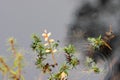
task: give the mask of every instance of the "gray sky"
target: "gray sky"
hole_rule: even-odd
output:
[[[7,38],[11,37],[11,36],[15,37],[20,44],[26,47],[27,46],[31,43],[30,37],[32,33],[37,33],[41,34],[44,29],[46,29],[54,34],[53,37],[57,38],[55,39],[63,40],[63,36],[64,38],[65,36],[66,29],[68,25],[69,24],[72,17],[73,12],[76,4],[75,2],[71,0],[72,1],[66,0],[0,0],[0,35],[1,33],[0,40],[0,45],[4,46],[6,42]],[[0,49],[3,53],[4,49],[5,48],[3,48],[1,49]]]
[[[63,41],[65,36],[66,36],[67,25],[69,24],[74,10],[76,4],[74,1],[66,0],[0,0],[0,55],[4,55],[9,56],[10,54],[7,50],[8,46],[6,44],[8,38],[11,37],[15,37],[17,40],[18,45],[28,51],[31,54],[25,54],[29,61],[26,65],[28,66],[26,67],[25,68],[25,74],[26,80],[35,80],[35,77],[39,77],[38,76],[39,71],[35,69],[34,63],[32,63],[33,61],[34,60],[30,57],[33,57],[32,53],[30,50],[31,39],[30,37],[32,33],[37,33],[41,35],[42,31],[45,29],[53,33],[53,38]],[[26,68],[29,67],[29,69]]]

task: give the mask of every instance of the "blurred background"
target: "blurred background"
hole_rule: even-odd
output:
[[[31,41],[32,43],[31,36],[34,33],[41,35],[44,30],[45,29],[46,29],[51,32],[52,32],[52,38],[57,39],[55,40],[60,40],[61,44],[64,45],[67,40],[68,40],[69,43],[75,39],[75,38],[70,36],[73,34],[70,34],[72,29],[70,25],[77,21],[76,16],[75,14],[78,8],[79,10],[83,4],[87,2],[89,2],[95,6],[96,6],[98,0],[94,1],[96,0],[0,0],[0,55],[4,56],[9,58],[10,53],[11,54],[7,49],[9,48],[7,44],[7,39],[10,37],[15,37],[20,48],[24,53],[26,60],[26,64],[23,73],[25,75],[25,79],[28,80],[38,80],[39,77],[42,77],[39,80],[47,80],[47,76],[42,75],[40,71],[41,70],[36,69],[36,67],[34,64],[36,55],[34,54],[33,53],[30,47]],[[101,79],[100,74],[96,74],[92,73],[93,74],[87,73],[82,73],[81,70],[83,68],[77,67],[77,69],[70,72],[69,80],[99,80]],[[116,18],[109,17],[112,15],[108,15],[106,19],[105,17],[103,22],[109,19],[109,23],[113,22],[110,20],[116,20]],[[117,22],[114,22],[112,23],[116,25]],[[71,37],[73,39],[69,40]],[[77,16],[78,18],[80,17],[78,16]],[[60,55],[56,56],[59,57],[59,56]]]
[[[32,41],[31,36],[34,33],[36,33],[41,36],[41,35],[45,28],[46,29],[51,32],[52,32],[52,38],[56,39],[61,41],[61,43],[64,42],[64,39],[66,36],[68,25],[70,22],[72,18],[73,13],[77,5],[77,1],[69,0],[0,0],[0,47],[0,55],[3,56],[9,60],[10,51],[8,51],[9,46],[7,44],[7,39],[10,37],[15,37],[20,48],[24,49],[24,54],[27,59],[26,60],[26,64],[23,72],[26,80],[38,80],[39,74],[41,73],[40,70],[36,69],[36,66],[34,65],[35,59],[35,53],[34,55],[30,47]],[[43,76],[43,80],[45,80],[44,78]],[[47,78],[45,79],[47,80]]]

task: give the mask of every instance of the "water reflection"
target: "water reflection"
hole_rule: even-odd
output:
[[[114,51],[117,52],[116,55],[116,56],[120,54],[117,54],[119,50],[120,49],[116,49],[120,46],[119,42],[120,38],[120,34],[119,30],[120,30],[119,20],[118,16],[120,15],[120,0],[90,0],[86,0],[83,5],[78,8],[75,15],[76,15],[74,20],[71,24],[69,29],[68,30],[68,37],[67,35],[68,44],[71,43],[75,44],[75,45],[79,52],[81,51],[84,55],[85,46],[87,43],[87,38],[90,37],[97,37],[101,34],[102,35],[109,29],[109,25],[112,24],[113,32],[116,36],[116,40],[115,38],[111,43],[112,49],[113,47],[112,55],[115,55]],[[117,76],[114,75],[120,72],[119,68],[118,68],[120,64],[119,63],[119,57],[116,61],[115,64],[110,63],[115,59],[113,56],[112,60],[110,57],[112,56],[109,56],[110,61],[108,62],[113,65],[111,66],[115,69],[110,69],[108,73],[109,73],[109,76],[106,76],[105,80],[119,80],[119,75]],[[97,55],[93,54],[95,57],[100,58],[97,56],[99,56],[103,53],[98,53]],[[103,57],[106,55],[101,56]],[[108,67],[111,65],[107,66]],[[115,74],[114,72],[115,70]]]

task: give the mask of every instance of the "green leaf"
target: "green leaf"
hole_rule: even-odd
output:
[[[69,54],[74,53],[75,53],[75,47],[74,46],[70,44],[71,45],[66,46],[64,49],[65,53]]]
[[[88,38],[88,40],[95,51],[97,48],[99,51],[100,47],[101,46],[104,44],[102,39],[100,38],[102,38],[101,35],[97,38]]]

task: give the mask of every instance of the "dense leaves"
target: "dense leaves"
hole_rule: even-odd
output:
[[[51,34],[49,31],[48,33],[46,29],[42,35],[44,40],[43,42],[42,39],[38,36],[34,34],[32,38],[33,38],[33,43],[32,41],[31,47],[33,50],[34,51],[37,53],[36,64],[38,69],[39,67],[40,71],[41,69],[43,73],[49,73],[50,75],[49,80],[62,80],[67,79],[68,73],[69,75],[69,70],[73,69],[74,68],[79,64],[79,60],[78,59],[75,55],[75,47],[72,45],[71,44],[63,48],[64,53],[66,58],[66,61],[63,60],[64,64],[60,66],[57,64],[57,61],[55,59],[54,53],[56,53],[59,46],[59,41],[55,41],[55,40],[50,38]],[[52,55],[53,64],[47,61],[47,59],[48,55]],[[57,69],[58,67],[58,71],[56,71],[54,72],[53,70],[55,66],[57,66],[58,65]]]

